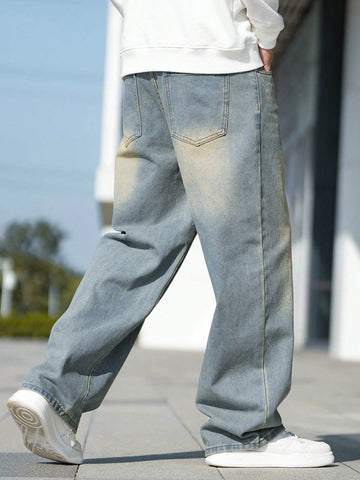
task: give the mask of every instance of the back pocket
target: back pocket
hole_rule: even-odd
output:
[[[126,148],[133,140],[140,137],[142,133],[141,126],[141,114],[140,110],[136,75],[133,74],[124,78],[123,93],[123,134]]]
[[[195,146],[199,146],[222,136],[226,135],[227,131],[229,110],[229,97],[230,89],[229,74],[195,74],[166,72],[164,76],[169,116],[170,132],[172,137]]]

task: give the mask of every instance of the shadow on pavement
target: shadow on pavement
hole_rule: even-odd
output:
[[[83,464],[95,464],[100,463],[104,464],[113,463],[126,463],[143,462],[165,460],[187,459],[198,458],[204,458],[204,452],[200,450],[200,451],[177,452],[171,453],[144,455],[130,456],[122,457],[118,457],[96,458],[84,459]]]
[[[324,441],[330,444],[335,457],[335,462],[340,463],[360,460],[360,434],[335,434],[333,435],[327,435],[319,436],[317,440]],[[117,457],[95,458],[84,459],[84,464],[94,464],[101,463],[105,464],[118,463],[128,463],[167,460],[199,458],[204,458],[204,452],[200,450],[199,451],[179,452],[159,454]]]
[[[360,433],[355,434],[341,434],[327,435],[319,436],[319,440],[325,441],[326,443],[330,444],[335,457],[335,461],[337,462],[360,461]]]

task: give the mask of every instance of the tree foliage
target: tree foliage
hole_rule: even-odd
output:
[[[0,252],[2,256],[7,255],[13,258],[30,257],[40,260],[56,261],[58,257],[61,242],[66,236],[64,232],[56,226],[44,220],[39,220],[33,223],[29,222],[12,222],[6,229],[3,238],[0,242]]]
[[[80,275],[64,265],[60,255],[61,242],[66,238],[65,232],[55,225],[42,219],[34,222],[14,222],[8,225],[0,242],[0,256],[12,258],[18,279],[18,284],[14,292],[13,303],[16,311],[20,313],[35,311],[46,312],[48,308],[48,299],[50,283],[57,287],[59,294],[59,311],[64,311],[67,307],[80,280]]]

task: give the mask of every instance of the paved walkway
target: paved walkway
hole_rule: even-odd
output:
[[[280,412],[288,429],[308,438],[324,440],[332,445],[337,463],[330,467],[311,469],[217,469],[205,465],[199,431],[200,426],[205,419],[193,406],[202,354],[194,352],[176,352],[145,350],[135,347],[101,407],[97,411],[83,415],[78,437],[85,447],[84,464],[80,466],[64,465],[45,460],[28,452],[22,444],[20,433],[7,412],[6,400],[16,389],[30,366],[42,360],[45,346],[44,341],[0,340],[0,369],[2,382],[0,388],[0,479],[56,479],[189,480],[224,480],[247,479],[266,480],[313,479],[340,480],[360,479],[360,365],[330,360],[325,351],[309,350],[295,354],[294,375],[292,392],[281,406]]]

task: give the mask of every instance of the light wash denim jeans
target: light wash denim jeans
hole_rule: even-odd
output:
[[[113,226],[116,232],[103,235],[91,262],[68,309],[54,325],[48,343],[45,362],[31,369],[22,386],[41,392],[76,432],[81,414],[99,406],[135,342],[144,320],[163,295],[184,259],[194,238],[198,232],[216,298],[216,307],[200,376],[196,404],[209,419],[201,431],[206,454],[260,447],[284,429],[277,408],[290,389],[293,348],[292,270],[289,215],[284,189],[284,168],[272,74],[258,68],[252,71],[227,74],[197,74],[162,72],[148,72],[129,75],[124,80],[123,119],[124,134],[116,156]]]

